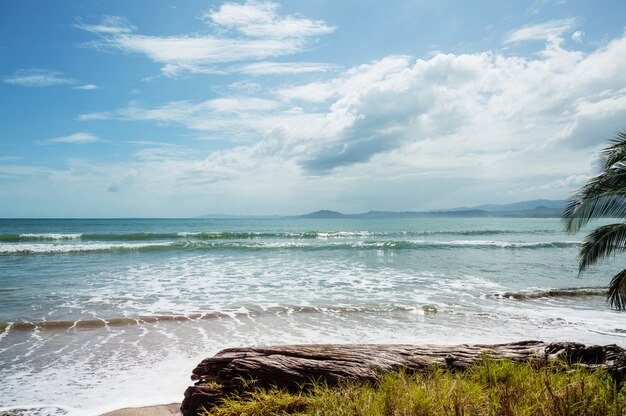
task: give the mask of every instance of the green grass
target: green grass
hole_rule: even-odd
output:
[[[618,387],[609,374],[601,370],[593,371],[571,368],[556,364],[536,369],[532,364],[519,364],[508,361],[486,361],[462,373],[452,373],[436,368],[422,374],[392,373],[384,375],[375,384],[349,383],[335,387],[317,384],[302,392],[292,393],[278,389],[257,389],[245,396],[228,398],[218,407],[202,412],[201,416],[276,416],[280,415],[353,416],[384,416],[492,415],[601,416],[626,415],[626,389]]]

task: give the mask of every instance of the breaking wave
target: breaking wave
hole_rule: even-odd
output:
[[[509,292],[488,295],[489,297],[494,298],[521,300],[527,300],[545,298],[564,298],[577,297],[600,296],[606,296],[607,292],[607,287],[579,287],[577,288],[565,288],[531,291]]]
[[[417,250],[440,249],[544,249],[578,247],[580,243],[575,241],[522,242],[476,240],[456,240],[446,241],[414,240],[410,241],[400,240],[382,240],[327,242],[277,241],[188,241],[165,241],[137,243],[122,242],[116,243],[60,243],[0,244],[0,254],[45,254],[68,253],[105,252],[113,253],[135,251],[194,250],[234,250],[241,251],[274,250],[347,250],[351,249],[364,250]]]
[[[437,236],[479,236],[529,234],[536,234],[549,233],[549,230],[536,230],[531,232],[525,231],[500,229],[492,230],[464,230],[452,231],[448,230],[434,231],[409,231],[387,232],[353,231],[331,231],[275,232],[194,232],[184,231],[172,233],[79,233],[36,233],[8,234],[0,235],[0,242],[32,242],[50,240],[74,240],[78,239],[82,241],[134,241],[157,240],[236,240],[259,239],[322,239],[368,237],[389,238],[403,238]]]
[[[42,321],[0,322],[0,333],[13,331],[57,330],[90,329],[109,327],[115,327],[135,325],[152,324],[160,322],[178,322],[228,318],[238,318],[250,316],[269,315],[287,315],[303,313],[328,313],[332,314],[367,313],[420,312],[430,314],[437,314],[437,307],[433,305],[427,305],[411,307],[407,306],[381,307],[324,307],[302,306],[280,306],[265,308],[255,308],[251,310],[243,308],[233,311],[215,311],[211,312],[185,315],[155,315],[131,317],[124,317],[105,319],[91,319],[71,321]]]

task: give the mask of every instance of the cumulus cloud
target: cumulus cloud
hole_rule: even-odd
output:
[[[35,69],[26,69],[18,70],[13,74],[4,78],[3,81],[8,84],[26,87],[45,87],[65,85],[73,84],[76,80],[71,79],[61,72],[45,69],[33,68]]]
[[[274,89],[231,89],[228,96],[202,101],[174,101],[150,107],[135,101],[123,108],[104,113],[84,114],[81,120],[108,119],[148,121],[179,125],[199,134],[232,143],[230,147],[210,153],[200,161],[189,156],[167,157],[167,149],[147,149],[142,160],[150,165],[151,174],[167,167],[178,173],[162,180],[190,191],[196,186],[207,186],[222,196],[235,192],[263,205],[270,194],[278,202],[283,193],[293,199],[324,188],[326,201],[340,201],[348,210],[351,206],[345,190],[349,188],[351,197],[357,194],[406,193],[406,189],[416,189],[415,195],[407,195],[407,209],[423,209],[483,202],[499,198],[526,199],[541,197],[565,197],[590,175],[592,167],[591,155],[621,128],[626,114],[626,37],[622,36],[591,52],[569,49],[548,40],[541,53],[526,57],[489,52],[470,54],[439,54],[423,59],[391,55],[308,83],[287,85]],[[138,181],[151,180],[146,169],[135,166]],[[369,205],[367,209],[395,209],[385,205]],[[255,193],[266,192],[265,199]]]
[[[249,1],[243,4],[226,3],[205,13],[202,17],[214,32],[207,34],[184,34],[172,36],[145,35],[137,33],[137,29],[120,16],[107,16],[98,24],[78,23],[77,28],[99,35],[100,39],[86,43],[88,47],[141,54],[162,65],[161,72],[169,76],[177,76],[184,73],[221,73],[220,64],[244,61],[253,61],[291,55],[302,51],[315,41],[315,37],[333,32],[334,28],[321,21],[308,19],[297,15],[280,16],[278,13],[279,5],[271,2]],[[283,64],[282,71],[303,71],[320,70],[321,67],[314,68],[309,64]],[[273,67],[274,72],[280,70],[282,65],[278,64]],[[267,65],[265,71],[272,71],[271,67]],[[264,71],[261,67],[256,71]]]
[[[614,131],[626,113],[626,73],[622,70],[626,54],[626,38],[622,37],[589,54],[548,45],[543,54],[534,59],[488,53],[458,55],[439,54],[428,59],[415,59],[405,56],[391,56],[346,70],[330,80],[290,86],[275,91],[275,97],[227,97],[198,102],[173,102],[148,109],[135,104],[109,113],[84,114],[82,120],[110,118],[171,123],[237,140],[255,141],[265,138],[254,146],[255,155],[271,155],[288,160],[305,174],[325,175],[337,169],[388,158],[391,153],[405,169],[427,169],[444,172],[448,170],[444,155],[452,156],[464,161],[469,174],[488,173],[527,159],[529,154],[568,147],[573,150],[593,148]],[[537,170],[550,169],[552,162]],[[566,169],[567,176],[575,174]],[[244,151],[237,147],[236,154]]]

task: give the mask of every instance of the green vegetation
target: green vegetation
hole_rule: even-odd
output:
[[[570,233],[576,232],[593,220],[600,218],[626,218],[626,130],[619,134],[603,152],[603,170],[599,175],[589,180],[576,194],[569,202],[563,214],[566,230]],[[579,261],[579,271],[581,272],[599,260],[626,250],[626,221],[598,227],[587,235],[580,250]],[[614,276],[610,283],[607,297],[612,307],[621,310],[626,310],[626,268]]]
[[[522,364],[505,361],[486,361],[462,373],[452,373],[436,368],[421,374],[392,373],[384,375],[374,384],[352,383],[334,387],[317,384],[304,392],[292,393],[278,389],[257,389],[246,395],[228,398],[218,407],[201,413],[202,416],[275,416],[282,415],[353,416],[408,415],[423,416],[454,415],[501,415],[608,416],[626,415],[626,391],[618,386],[607,372],[599,370],[593,372],[579,368],[564,368],[559,363],[539,368],[529,363]]]

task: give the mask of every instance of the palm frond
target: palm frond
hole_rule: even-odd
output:
[[[563,212],[562,218],[567,232],[571,234],[578,231],[592,220],[600,218],[619,218],[626,217],[626,189],[618,195],[604,195],[598,198],[569,201]]]
[[[609,285],[609,291],[608,289],[607,299],[612,307],[618,310],[626,310],[626,269],[620,272],[613,277]]]
[[[602,151],[602,155],[605,160],[604,165],[604,169],[608,169],[616,163],[626,161],[626,129],[624,131],[617,133],[615,138],[611,141],[611,145]]]
[[[626,129],[617,134],[608,147],[601,152],[604,162],[602,173],[588,181],[568,202],[562,214],[562,220],[568,233],[573,233],[578,231],[593,219],[613,217],[626,218]],[[579,255],[579,272],[583,271],[589,266],[606,257],[626,251],[626,223],[618,223],[598,227],[585,237]],[[607,298],[613,308],[620,310],[626,310],[626,268],[614,276],[610,282]]]
[[[581,273],[584,270],[589,266],[606,257],[612,254],[616,254],[626,250],[626,223],[617,223],[598,227],[587,235],[582,245],[579,256],[579,269]]]
[[[622,217],[626,211],[626,163],[619,162],[601,174],[590,180],[568,203],[562,214],[562,218],[566,229],[568,233],[573,233],[578,231],[592,219],[607,217]]]

